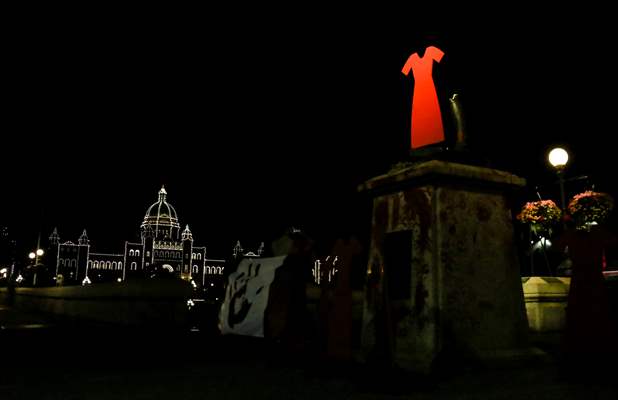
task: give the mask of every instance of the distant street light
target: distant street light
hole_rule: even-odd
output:
[[[39,257],[43,256],[45,251],[39,248],[34,251],[29,253],[28,257],[32,260],[33,260],[33,268],[34,272],[33,279],[33,286],[36,286],[37,272],[37,266],[39,261]]]
[[[558,147],[553,149],[549,153],[548,158],[550,163],[556,170],[558,176],[560,188],[561,204],[562,212],[566,212],[566,205],[564,187],[564,171],[569,159],[568,152],[562,148]]]

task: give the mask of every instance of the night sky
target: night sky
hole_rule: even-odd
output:
[[[442,102],[455,91],[460,94],[471,144],[496,167],[507,169],[541,186],[541,195],[558,199],[555,177],[544,157],[552,144],[564,144],[573,155],[567,176],[589,175],[591,179],[566,184],[570,196],[589,184],[618,198],[618,188],[613,177],[615,118],[616,57],[611,56],[613,29],[601,22],[582,32],[580,21],[566,19],[548,26],[544,18],[478,24],[473,30],[463,24],[422,24],[369,17],[362,18],[331,18],[321,17],[242,20],[212,16],[200,22],[166,21],[83,21],[78,24],[25,25],[11,33],[7,57],[10,73],[4,74],[4,149],[0,162],[4,176],[0,223],[7,224],[25,247],[34,246],[40,226],[44,238],[57,225],[62,239],[76,241],[83,228],[87,229],[95,251],[120,251],[124,240],[136,240],[146,208],[157,200],[157,193],[163,183],[183,225],[189,223],[198,245],[207,245],[210,256],[226,256],[237,239],[250,248],[279,235],[293,225],[324,241],[348,232],[367,233],[370,215],[366,199],[356,193],[355,186],[405,158],[409,144],[410,106],[413,80],[400,72],[409,55],[433,44],[446,52],[440,64],[434,64],[434,78]],[[534,201],[533,190],[522,195]]]

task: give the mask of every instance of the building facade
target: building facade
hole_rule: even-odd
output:
[[[167,202],[167,192],[163,186],[158,194],[158,200],[148,208],[140,226],[141,242],[125,242],[124,247],[115,253],[102,253],[94,251],[85,230],[76,242],[67,241],[62,242],[56,228],[49,238],[49,255],[55,259],[55,279],[58,284],[85,284],[99,282],[124,281],[128,279],[146,278],[160,276],[175,276],[192,282],[195,286],[205,287],[221,283],[224,274],[225,260],[207,258],[206,247],[194,245],[193,235],[187,224],[182,231],[175,208]]]

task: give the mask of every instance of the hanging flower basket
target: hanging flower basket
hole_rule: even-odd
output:
[[[517,220],[523,223],[528,224],[535,233],[551,233],[551,228],[561,220],[562,212],[553,200],[539,200],[541,201],[527,202],[517,216]]]
[[[592,224],[604,222],[610,214],[613,208],[614,204],[613,198],[609,194],[605,193],[590,191],[585,191],[574,196],[568,204],[568,212],[575,224],[577,229],[586,229]]]

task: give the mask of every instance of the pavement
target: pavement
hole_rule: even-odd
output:
[[[480,365],[454,364],[440,373],[430,376],[418,375],[388,367],[355,363],[337,364],[317,359],[310,354],[293,354],[272,346],[260,339],[215,336],[201,331],[173,331],[151,327],[147,329],[130,329],[62,321],[43,315],[22,313],[5,306],[0,306],[0,400],[27,399],[58,399],[66,400],[89,399],[314,399],[545,399],[616,399],[618,392],[611,367],[598,375],[592,365],[581,369],[596,372],[587,374],[570,374],[561,366],[558,348],[560,334],[532,336],[531,343],[546,356],[531,358],[517,362]]]

